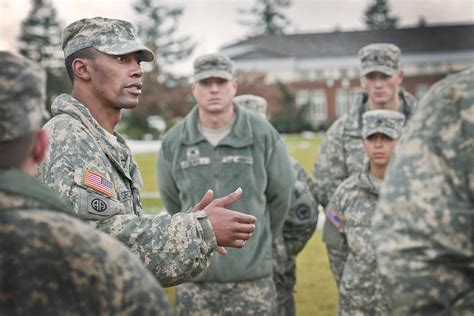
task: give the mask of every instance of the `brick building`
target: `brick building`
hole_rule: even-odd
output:
[[[402,51],[401,62],[405,75],[402,87],[419,98],[427,91],[432,84],[449,74],[474,65],[474,25],[459,25],[423,26],[413,28],[405,28],[376,31],[338,31],[323,33],[257,36],[227,46],[221,49],[221,53],[228,56],[235,62],[244,91],[240,89],[239,93],[251,92],[266,97],[269,102],[270,115],[279,113],[281,98],[276,97],[276,82],[283,83],[294,94],[296,107],[309,103],[311,120],[315,126],[332,123],[336,118],[348,111],[354,94],[359,88],[359,61],[357,55],[360,48],[370,43],[389,42],[398,46]]]

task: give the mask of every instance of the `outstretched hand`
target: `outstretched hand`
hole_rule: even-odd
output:
[[[255,229],[256,218],[254,216],[245,214],[225,208],[238,200],[242,194],[242,189],[238,188],[237,190],[226,196],[217,199],[213,199],[213,190],[208,190],[201,200],[192,210],[193,212],[202,210],[206,212],[215,234],[218,246],[220,246],[216,251],[222,254],[226,254],[227,252],[224,247],[242,248],[250,237]]]

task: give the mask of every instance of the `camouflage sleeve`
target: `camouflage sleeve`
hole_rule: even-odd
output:
[[[374,240],[379,268],[394,314],[430,314],[463,315],[472,314],[474,301],[474,204],[474,170],[473,166],[474,146],[474,68],[459,75],[451,77],[435,85],[421,101],[400,140],[388,169],[378,208],[373,221]]]
[[[292,159],[292,164],[296,177],[295,183],[292,196],[290,211],[283,227],[283,236],[287,254],[290,256],[295,256],[302,250],[313,234],[316,228],[318,219],[318,205],[310,191],[311,184],[312,180],[303,168],[296,160]]]
[[[90,157],[86,157],[62,155],[53,162],[48,170],[43,170],[40,179],[54,190],[59,193],[60,197],[71,201],[75,212],[81,217],[89,220],[99,229],[121,241],[140,257],[148,269],[154,273],[163,286],[169,286],[189,280],[205,269],[209,263],[212,252],[217,246],[214,234],[210,223],[207,218],[199,219],[193,214],[177,214],[172,217],[168,215],[139,217],[129,211],[123,210],[123,205],[114,199],[106,199],[102,196],[99,197],[108,204],[106,214],[100,215],[91,212],[88,201],[96,196],[81,186],[77,178],[78,173],[82,174],[86,165],[91,164]],[[94,166],[101,166],[99,162]]]
[[[172,171],[173,170],[168,161],[165,157],[163,148],[158,152],[157,169],[157,179],[158,187],[160,192],[160,196],[169,214],[175,214],[181,211],[182,206],[179,197],[179,191],[174,179]]]
[[[290,160],[285,146],[281,138],[280,138],[274,146],[268,157],[267,163],[267,175],[268,179],[267,188],[265,192],[269,210],[271,210],[270,215],[272,237],[274,241],[277,236],[281,235],[283,225],[289,211],[292,191],[293,185],[294,187],[295,176],[292,170]]]
[[[342,141],[342,120],[337,120],[327,132],[314,165],[314,174],[315,182],[313,188],[313,194],[322,206],[326,207],[339,184],[348,177],[348,173],[344,159],[344,151]]]
[[[337,288],[339,288],[343,273],[344,268],[349,252],[347,241],[343,229],[342,211],[344,207],[342,202],[344,194],[342,186],[339,186],[330,201],[326,209],[326,217],[324,225],[322,238],[326,245],[330,268],[336,282]]]
[[[103,314],[120,315],[124,314],[137,315],[171,315],[171,310],[164,291],[153,276],[145,269],[136,256],[114,239],[94,229],[73,217],[57,212],[31,209],[27,212],[18,212],[12,211],[9,220],[2,221],[2,226],[0,230],[2,253],[11,249],[10,255],[17,256],[16,260],[11,260],[7,275],[2,275],[2,312],[11,315],[53,315],[57,314],[70,315],[78,314],[99,315]],[[4,299],[8,302],[16,301],[10,310]],[[20,226],[28,229],[17,229]],[[15,251],[21,247],[21,252]]]

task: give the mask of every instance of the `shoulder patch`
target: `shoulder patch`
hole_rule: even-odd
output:
[[[336,209],[332,208],[331,208],[326,211],[326,218],[338,229],[342,226],[344,219],[343,215],[341,215]]]
[[[98,173],[94,172],[90,170],[86,170],[84,177],[84,186],[88,187],[107,196],[112,196],[114,188],[113,183]]]
[[[304,220],[309,218],[311,214],[311,210],[309,206],[305,204],[299,204],[296,209],[296,213],[297,217],[301,220]]]

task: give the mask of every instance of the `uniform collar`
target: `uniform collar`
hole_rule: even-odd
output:
[[[226,137],[219,142],[218,146],[226,145],[233,147],[244,147],[253,143],[252,125],[250,123],[250,114],[245,111],[243,111],[233,104],[236,117],[230,132]],[[182,130],[180,140],[184,145],[194,145],[203,141],[207,141],[198,128],[198,117],[199,109],[196,105],[186,117],[182,126]]]

